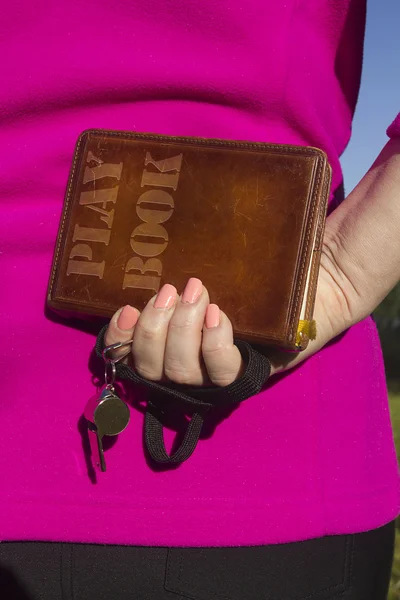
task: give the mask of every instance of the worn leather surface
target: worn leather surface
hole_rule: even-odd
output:
[[[64,314],[110,316],[121,306],[129,303],[141,309],[165,282],[173,283],[181,293],[189,277],[199,277],[209,291],[211,302],[217,303],[231,319],[236,337],[250,341],[293,349],[309,267],[312,271],[306,318],[312,318],[322,238],[330,184],[331,171],[323,151],[312,148],[161,136],[93,130],[80,135],[74,157],[55,252],[48,293],[48,306]],[[317,227],[317,252],[312,248]]]

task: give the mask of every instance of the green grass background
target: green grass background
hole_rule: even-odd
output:
[[[398,379],[388,380],[391,416],[399,464],[400,464],[400,378]],[[400,517],[398,517],[396,525],[396,532],[395,553],[388,600],[400,600]],[[398,347],[398,352],[400,352],[400,347]]]

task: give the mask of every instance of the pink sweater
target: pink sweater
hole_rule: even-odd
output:
[[[374,323],[369,317],[293,371],[274,380],[269,389],[247,402],[221,423],[211,437],[201,440],[193,456],[176,470],[156,472],[145,461],[142,442],[143,415],[133,409],[129,428],[106,453],[108,470],[93,483],[88,476],[79,423],[85,403],[94,390],[87,363],[96,337],[74,322],[62,320],[45,311],[46,289],[74,144],[82,129],[101,128],[320,146],[328,153],[333,169],[333,191],[342,180],[339,157],[348,142],[359,85],[364,27],[364,0],[165,0],[162,4],[145,0],[71,0],[67,3],[18,0],[4,4],[0,30],[1,81],[0,98],[0,134],[2,321],[1,367],[0,540],[55,540],[143,545],[249,545],[294,541],[323,535],[365,531],[388,523],[400,512],[399,475],[392,434],[380,344]],[[174,433],[167,431],[167,445]]]

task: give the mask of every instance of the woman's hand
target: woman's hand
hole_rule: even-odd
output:
[[[278,371],[295,365],[313,354],[346,329],[368,316],[379,304],[399,281],[400,273],[400,137],[388,142],[370,169],[353,191],[327,219],[322,252],[314,315],[317,325],[317,339],[311,342],[306,350],[288,362],[288,358],[278,354],[274,359]]]
[[[244,365],[238,348],[234,345],[232,325],[227,315],[221,311],[217,305],[209,303],[208,292],[199,279],[192,278],[188,282],[182,295],[178,296],[176,288],[166,283],[158,294],[151,299],[141,313],[135,308],[127,305],[114,314],[105,337],[106,345],[133,339],[130,361],[141,376],[152,381],[170,381],[176,383],[197,386],[212,383],[217,386],[227,386],[242,374]],[[318,339],[308,345],[307,350],[299,354],[264,350],[272,365],[271,375],[294,366],[315,352],[347,326],[346,315],[346,299],[339,285],[339,275],[335,278],[329,252],[325,250],[321,266],[315,310],[315,315],[318,325]],[[126,353],[123,347],[119,354]],[[118,357],[118,350],[114,356]]]
[[[159,382],[165,381],[196,386],[213,383],[217,386],[227,386],[239,377],[243,367],[240,352],[233,342],[233,333],[230,319],[214,304],[210,304],[207,290],[199,279],[190,278],[182,295],[178,295],[175,287],[166,283],[155,297],[151,299],[141,313],[136,309],[128,305],[117,311],[112,318],[105,337],[106,345],[133,339],[131,358],[136,371],[146,379]],[[121,354],[126,351],[122,347]]]
[[[351,194],[327,219],[321,261],[314,314],[317,325],[317,339],[310,342],[306,350],[298,354],[264,351],[272,364],[271,375],[295,366],[316,352],[346,329],[371,313],[398,281],[400,274],[400,138],[389,141],[370,170]],[[231,321],[215,304],[210,304],[207,290],[197,278],[189,281],[181,297],[175,288],[167,283],[149,302],[141,314],[130,306],[122,308],[113,316],[105,338],[106,344],[133,339],[131,360],[140,375],[154,381],[167,380],[182,384],[199,385],[212,383],[218,386],[226,386],[239,377],[244,367],[238,348],[234,345]]]

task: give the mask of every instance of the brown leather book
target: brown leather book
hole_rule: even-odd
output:
[[[235,336],[246,341],[294,350],[304,349],[313,333],[313,312],[321,248],[332,171],[323,152],[314,148],[191,138],[168,137],[148,134],[91,130],[81,134],[76,147],[56,245],[48,292],[48,303],[51,308],[68,315],[111,316],[121,305],[130,304],[141,309],[165,282],[172,283],[181,293],[189,277],[199,277],[209,291],[210,301],[219,305],[232,321]]]

